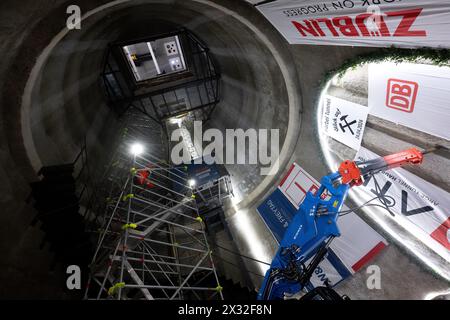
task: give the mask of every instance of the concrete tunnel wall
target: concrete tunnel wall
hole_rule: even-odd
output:
[[[315,114],[319,83],[325,73],[341,64],[347,59],[375,49],[370,48],[290,46],[272,26],[253,8],[243,1],[126,1],[91,16],[82,22],[82,29],[69,32],[51,51],[49,59],[44,63],[34,82],[29,82],[30,74],[44,49],[65,27],[66,9],[69,4],[80,4],[83,14],[109,1],[48,1],[46,6],[30,1],[3,3],[0,16],[2,22],[0,51],[4,57],[0,70],[0,92],[2,119],[0,126],[0,167],[2,179],[1,190],[0,246],[4,255],[0,263],[2,287],[0,293],[1,297],[61,297],[60,292],[65,282],[62,272],[47,273],[52,254],[37,248],[43,235],[38,229],[28,226],[35,213],[26,200],[29,193],[28,183],[37,179],[35,169],[41,164],[48,165],[72,160],[85,134],[87,134],[91,153],[98,159],[108,157],[108,141],[114,131],[116,121],[107,108],[97,78],[101,71],[101,60],[107,44],[112,41],[149,35],[173,26],[184,26],[198,35],[209,47],[222,72],[222,100],[213,115],[209,126],[220,128],[280,128],[282,159],[279,174],[263,179],[255,175],[253,167],[229,166],[233,181],[238,184],[249,177],[254,177],[242,191],[244,200],[229,207],[226,213],[228,224],[237,246],[242,253],[267,261],[275,251],[276,244],[255,209],[262,197],[273,189],[292,161],[300,163],[316,178],[327,172],[315,131]],[[368,291],[365,287],[365,274],[364,270],[344,284],[341,291],[357,298],[422,298],[424,291],[446,287],[428,271],[417,266],[415,261],[392,245],[375,262],[386,267],[387,278],[393,281],[381,291]],[[422,288],[412,285],[395,290],[395,286],[412,277],[421,283]],[[28,81],[30,104],[24,107],[21,100]],[[260,266],[247,262],[247,269],[262,274]],[[410,272],[404,274],[396,268],[399,262]],[[254,284],[258,286],[262,278],[252,276]]]

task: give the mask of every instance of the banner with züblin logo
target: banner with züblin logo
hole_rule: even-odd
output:
[[[400,47],[409,48],[423,47],[450,48],[450,1],[444,0],[345,0],[341,1],[293,0],[279,0],[274,2],[256,6],[261,12],[278,30],[287,40],[291,44],[339,45],[354,46]]]

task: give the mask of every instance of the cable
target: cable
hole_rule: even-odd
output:
[[[237,268],[241,270],[242,270],[242,268],[234,263],[233,263],[229,261],[224,259],[218,255],[217,255],[213,253],[214,254],[211,254],[220,260],[231,265],[232,265]],[[247,272],[263,278],[266,276],[247,270],[246,270]]]
[[[391,196],[389,196],[383,195],[382,190],[378,183],[377,179],[375,178],[374,174],[371,174],[371,176],[374,180],[375,186],[375,192],[377,196],[367,201],[361,205],[357,207],[351,209],[338,212],[339,216],[340,217],[344,216],[348,214],[364,207],[379,207],[386,210],[393,216],[395,216],[395,215],[391,210],[390,208],[393,208],[396,204],[396,200]],[[369,204],[372,202],[378,199],[382,204],[383,205],[377,204]]]
[[[392,216],[395,216],[395,213],[391,211],[391,208],[395,207],[397,201],[391,196],[381,195],[383,194],[378,182],[373,173],[371,175],[374,180],[376,192],[377,196],[371,199],[360,206],[347,210],[338,212],[339,216],[340,217],[344,216],[348,214],[364,207],[379,207],[383,209],[388,211]],[[443,223],[433,215],[429,215],[429,217],[438,223]],[[377,199],[383,204],[368,204]],[[386,203],[390,200],[391,204]],[[432,150],[427,153],[433,152]],[[440,150],[437,147],[436,150]]]
[[[370,202],[372,202],[377,199],[379,199],[379,197],[375,197],[373,198],[361,205],[350,209],[338,212],[339,213],[339,217],[341,217],[353,212],[364,207],[369,207],[367,206],[376,207],[380,207],[387,210],[391,207],[393,207],[393,205],[388,205],[388,208],[384,205],[376,204],[370,204]],[[394,198],[390,196],[385,197],[388,198],[395,202]]]
[[[390,208],[395,206],[396,202],[394,198],[389,196],[384,196],[386,195],[381,196],[382,194],[382,190],[378,183],[378,182],[373,173],[372,175],[371,175],[374,181],[376,191],[375,189],[375,191],[378,196],[379,201],[384,205],[386,210],[393,216],[395,216],[395,215],[390,209]],[[392,199],[392,204],[390,205],[389,206],[387,202],[388,198]]]
[[[224,250],[241,257],[244,258],[270,266],[271,264],[254,258],[247,256],[241,254],[224,247],[219,245],[215,242],[211,241],[214,245]]]

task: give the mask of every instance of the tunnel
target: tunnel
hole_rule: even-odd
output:
[[[277,130],[279,154],[271,174],[260,175],[263,165],[256,163],[224,163],[232,193],[214,217],[220,220],[221,230],[208,233],[209,246],[216,276],[222,283],[216,286],[226,294],[227,282],[231,290],[246,291],[246,296],[255,299],[269,265],[278,249],[278,243],[258,210],[263,200],[282,184],[295,162],[317,180],[335,170],[340,162],[355,157],[354,150],[320,134],[323,98],[328,95],[365,105],[368,99],[367,76],[370,60],[354,69],[346,69],[353,61],[356,65],[362,57],[389,56],[389,48],[346,46],[289,44],[274,26],[249,2],[234,0],[117,0],[59,1],[27,1],[2,3],[0,32],[2,59],[0,71],[1,131],[1,248],[1,298],[10,299],[85,299],[84,288],[76,292],[66,289],[67,265],[71,249],[60,249],[66,259],[62,264],[46,238],[42,220],[37,222],[34,187],[53,167],[73,163],[86,193],[78,205],[81,211],[87,212],[99,183],[111,187],[114,183],[105,176],[105,170],[118,170],[114,163],[122,133],[135,132],[150,154],[159,159],[154,166],[164,170],[176,141],[170,139],[176,130],[183,127],[196,146],[207,147],[194,132],[194,119],[199,116],[203,122],[203,130],[214,129],[224,135],[231,130]],[[363,211],[361,196],[355,191],[349,198],[347,206],[354,209],[363,224],[381,236],[388,245],[369,262],[334,287],[337,292],[355,299],[424,299],[431,294],[448,290],[450,277],[448,251],[427,245],[405,224],[399,225],[384,217],[385,213]],[[154,104],[157,86],[166,106],[169,89],[160,83],[133,86],[132,98],[117,103],[111,100],[108,75],[125,74],[125,60],[111,72],[105,67],[110,59],[119,61],[117,48],[178,36],[187,55],[188,41],[201,51],[200,69],[207,63],[215,91],[213,103],[195,109],[160,115],[155,108],[148,112],[145,104]],[[446,150],[427,155],[423,166],[404,169],[449,193],[448,156],[449,141],[370,116],[361,144],[372,152],[382,156],[413,147],[425,149],[438,145]],[[144,287],[136,278],[139,273],[136,267],[123,282],[112,281],[110,295],[121,289],[119,283],[133,282],[126,292],[130,296],[155,296],[152,286]],[[191,236],[172,230],[185,222],[189,232],[194,232],[193,222],[172,221],[153,241],[177,237],[176,247]],[[81,27],[71,30],[66,27],[69,5],[78,5],[82,11]],[[137,201],[139,190],[151,193],[153,189],[135,185],[130,191],[119,188],[118,206],[123,201]],[[382,270],[383,289],[373,290],[366,283],[374,264]],[[142,232],[128,220],[124,228],[117,227],[113,232]],[[182,189],[174,189],[162,197],[173,202]],[[52,225],[62,235],[72,220]],[[135,157],[132,174],[146,172]],[[168,256],[173,250],[161,249],[159,242],[151,249]],[[120,88],[129,88],[125,82],[132,80],[125,77],[115,84]],[[189,113],[195,118],[182,122],[175,120]],[[93,256],[97,242],[95,234],[90,236]],[[178,171],[169,171],[167,178],[178,179]],[[181,77],[175,95],[183,90],[184,81]],[[58,196],[49,195],[46,201],[58,203]],[[182,289],[166,297],[181,297]],[[247,157],[258,152],[250,147]],[[399,49],[400,54],[408,55],[408,49]],[[196,265],[207,270],[203,260]],[[126,252],[124,244],[115,251]],[[137,96],[141,97],[141,107],[137,106]],[[443,54],[442,60],[449,61],[449,55]],[[200,190],[193,198],[203,197]],[[194,275],[182,273],[187,279]],[[133,239],[127,245],[134,247]]]

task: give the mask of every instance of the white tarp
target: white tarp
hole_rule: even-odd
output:
[[[340,45],[356,46],[405,47],[441,47],[450,48],[450,1],[446,0],[344,0],[337,1],[322,0],[280,0],[256,7],[278,30],[287,40],[291,44]]]
[[[298,209],[300,205],[303,201],[306,195],[306,193],[310,191],[314,194],[318,189],[319,184],[313,177],[297,164],[293,163],[288,173],[284,178],[278,187],[295,208]]]
[[[450,194],[436,186],[403,169],[400,168],[381,173],[375,176],[381,189],[386,196],[390,196],[395,200],[395,204],[390,210],[399,218],[404,218],[416,225],[423,235],[431,238],[445,248],[450,251]],[[376,154],[362,147],[356,156],[356,160],[364,161],[379,157]],[[372,178],[361,187],[369,198],[376,196],[375,189],[375,184]],[[419,234],[414,234],[419,237]]]
[[[370,113],[378,117],[440,137],[450,140],[450,68],[421,64],[402,63],[398,64],[391,63],[369,64],[369,103]]]
[[[323,100],[322,129],[325,134],[350,147],[355,150],[359,150],[363,136],[369,110],[366,106],[361,105],[348,101],[337,98],[332,96],[326,95]]]
[[[351,273],[358,271],[363,265],[377,254],[382,249],[386,246],[387,241],[382,237],[359,217],[353,212],[339,218],[338,223],[341,233],[341,237],[335,239],[331,244],[331,248],[341,261]],[[309,190],[314,194],[319,188],[320,184],[308,173],[295,162],[291,167],[288,173],[282,181],[279,188],[290,202],[298,209],[306,194]],[[342,211],[349,210],[344,204]],[[328,270],[331,277],[332,272]]]

